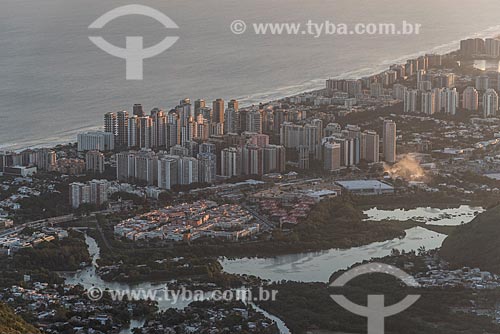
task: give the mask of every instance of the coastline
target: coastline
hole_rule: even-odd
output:
[[[369,68],[361,68],[349,70],[341,73],[322,78],[310,79],[306,80],[301,83],[280,87],[268,92],[259,92],[248,95],[243,95],[236,97],[240,102],[242,108],[249,107],[256,104],[261,103],[265,104],[306,93],[319,91],[324,88],[325,81],[330,78],[335,79],[356,79],[379,74],[387,70],[390,65],[403,63],[410,59],[416,58],[422,55],[431,54],[447,55],[457,51],[461,40],[471,38],[482,38],[495,37],[500,35],[500,24],[447,43],[426,50],[400,56],[390,60],[386,60]],[[52,148],[58,145],[62,145],[74,142],[77,134],[82,132],[102,129],[102,125],[96,125],[62,131],[60,135],[41,140],[39,139],[27,140],[21,143],[0,143],[0,151],[21,151],[25,149],[46,148]]]

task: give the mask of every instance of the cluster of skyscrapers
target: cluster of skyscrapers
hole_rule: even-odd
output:
[[[324,171],[336,171],[342,168],[356,165],[363,161],[371,163],[380,161],[380,148],[382,144],[384,159],[388,162],[396,162],[396,129],[384,124],[383,142],[375,131],[362,131],[356,126],[347,126],[343,131],[336,122],[324,126],[322,119],[308,119],[306,109],[284,109],[280,103],[240,109],[237,99],[226,104],[222,99],[215,100],[209,108],[203,100],[196,100],[193,105],[189,99],[184,99],[173,109],[167,112],[155,107],[147,116],[140,104],[134,105],[132,115],[125,111],[106,113],[104,117],[104,132],[89,132],[78,136],[78,151],[85,151],[87,170],[101,171],[104,164],[101,151],[115,150],[116,178],[123,182],[133,182],[156,186],[163,189],[171,189],[177,185],[190,185],[196,183],[210,183],[244,175],[262,175],[275,172],[284,172],[287,163],[302,169],[310,168],[311,161],[322,162]],[[348,91],[358,89],[345,82],[345,87]],[[279,134],[279,144],[271,144],[270,137],[276,142]]]
[[[314,119],[310,123],[304,124],[296,124],[289,122],[282,123],[280,135],[281,144],[288,149],[296,149],[298,157],[297,167],[304,169],[310,168],[310,158],[312,157],[316,160],[323,161],[323,168],[328,171],[335,171],[345,167],[358,165],[362,161],[369,163],[378,163],[380,160],[380,148],[382,145],[383,151],[383,157],[386,162],[393,163],[396,161],[396,125],[393,121],[387,120],[384,122],[382,144],[380,141],[380,136],[374,131],[370,130],[362,131],[357,125],[347,125],[344,130],[338,123],[331,123],[324,127],[322,121],[318,119]]]
[[[400,84],[396,84],[393,89],[394,97],[404,102],[404,112],[409,113],[421,112],[422,114],[431,115],[442,112],[451,115],[456,115],[457,111],[460,107],[466,111],[477,112],[481,110],[485,118],[496,116],[499,108],[498,101],[498,94],[493,87],[499,88],[498,73],[494,73],[494,78],[490,78],[491,74],[476,77],[474,81],[476,85],[466,87],[461,95],[454,86],[454,80],[449,81],[444,88],[439,87],[434,88],[433,82],[424,71],[420,71],[417,77],[417,89],[408,89],[404,86]]]
[[[493,58],[497,58],[500,57],[500,39],[496,38],[489,38],[485,39],[479,38],[470,38],[472,39],[462,40],[460,44],[460,53],[462,57],[467,58],[472,58],[480,56],[485,56]]]
[[[35,166],[39,170],[48,171],[52,171],[56,169],[57,156],[55,151],[45,148],[41,148],[39,149],[30,149],[24,150],[20,152],[0,152],[0,172],[4,170],[5,167],[20,166]]]
[[[184,145],[188,142],[195,140],[206,140],[210,137],[233,133],[247,132],[262,133],[262,114],[258,108],[240,111],[238,100],[231,100],[226,108],[224,100],[220,99],[213,101],[212,108],[207,107],[205,100],[197,100],[193,105],[189,99],[183,99],[177,107],[167,112],[154,108],[148,116],[144,113],[142,105],[138,104],[134,105],[132,116],[126,110],[115,113],[111,112],[105,115],[105,132],[112,134],[115,138],[115,147],[121,147],[154,149],[159,148],[169,148],[176,145]]]
[[[370,96],[375,97],[380,97],[386,94],[385,87],[391,87],[396,84],[399,79],[415,75],[420,71],[426,71],[430,68],[442,65],[442,56],[435,54],[429,54],[417,58],[408,60],[405,64],[397,64],[390,66],[389,70],[373,76],[366,77],[359,79],[329,79],[326,83],[326,88],[327,92],[347,92],[349,97],[357,97],[363,94],[363,89],[366,88],[370,90]],[[453,75],[442,73],[433,78],[435,81],[435,87],[450,87],[453,79]],[[402,98],[402,93],[397,94]]]
[[[69,185],[70,197],[70,203],[73,208],[79,208],[83,204],[93,204],[99,206],[107,202],[108,198],[108,182],[105,180],[93,180],[86,183],[74,182]]]
[[[459,110],[474,112],[482,112],[484,118],[497,116],[499,110],[498,93],[500,89],[500,74],[496,71],[491,71],[473,78],[469,86],[465,87],[462,77],[458,83],[453,70],[448,70],[443,67],[443,61],[447,61],[447,65],[458,65],[452,55],[427,55],[408,60],[405,64],[392,65],[388,70],[376,75],[360,79],[346,80],[329,79],[326,83],[326,93],[333,97],[338,97],[339,92],[346,94],[345,102],[348,98],[363,100],[368,96],[372,98],[403,101],[405,113],[419,113],[430,115],[437,113],[456,115]],[[460,55],[464,58],[482,56],[496,58],[500,57],[500,39],[471,39],[462,41]],[[351,105],[357,102],[349,101]],[[416,77],[416,83],[412,80]]]
[[[269,145],[268,140],[262,145],[255,144],[251,141],[247,144],[242,146],[225,148],[220,151],[218,160],[216,145],[211,143],[201,143],[195,156],[191,156],[188,149],[179,145],[172,147],[169,152],[146,150],[124,152],[116,154],[117,174],[117,179],[121,181],[128,181],[143,182],[149,185],[154,185],[164,189],[171,189],[175,185],[189,185],[195,183],[214,183],[218,177],[224,179],[244,175],[262,175],[266,173],[284,171],[285,165],[285,151],[283,147],[275,145]]]

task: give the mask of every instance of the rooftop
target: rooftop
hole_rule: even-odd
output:
[[[346,181],[337,181],[336,183],[343,187],[344,188],[350,191],[353,191],[367,189],[387,190],[391,190],[395,189],[391,186],[387,184],[377,180],[350,180]]]

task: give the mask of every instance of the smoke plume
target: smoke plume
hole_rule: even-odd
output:
[[[410,154],[406,154],[400,158],[398,162],[391,166],[384,164],[384,171],[389,174],[393,178],[401,178],[407,181],[425,181],[427,178],[426,173],[421,166],[419,161],[414,156]]]

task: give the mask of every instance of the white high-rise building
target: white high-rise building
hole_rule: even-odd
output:
[[[153,147],[152,142],[153,137],[158,140],[158,142],[163,142],[163,140],[159,138],[153,136],[153,118],[149,116],[139,117],[135,115],[128,119],[128,147],[149,148]],[[164,136],[164,130],[158,129],[158,133],[163,133]],[[157,124],[159,124],[163,121],[159,120]]]
[[[479,95],[477,90],[473,87],[468,86],[465,90],[464,89],[463,96],[462,105],[463,109],[470,111],[476,111],[478,110],[479,100]]]
[[[323,158],[324,166],[323,166],[326,171],[338,171],[341,167],[341,146],[339,143],[331,142],[327,142],[323,145],[324,149],[324,153]]]
[[[199,169],[198,161],[196,158],[190,157],[181,157],[178,161],[178,178],[179,184],[183,185],[187,185],[198,182],[199,172],[198,167]]]
[[[321,122],[315,122],[313,119],[313,124],[300,125],[287,122],[283,123],[280,130],[280,144],[287,148],[298,148],[303,146],[307,146],[309,150],[309,153],[314,154],[316,160],[321,160],[322,152],[321,140],[323,131]]]
[[[296,148],[304,144],[305,140],[303,139],[304,135],[304,127],[298,124],[294,124],[290,122],[285,122],[281,124],[280,135],[280,141],[281,145],[283,145],[287,148]]]
[[[223,123],[216,123],[210,122],[209,125],[209,136],[219,136],[223,135],[224,130],[223,127]]]
[[[228,178],[241,175],[241,164],[242,154],[241,149],[233,147],[222,150],[221,155],[221,171],[220,175],[224,177],[228,177]]]
[[[77,182],[69,184],[70,190],[70,203],[73,208],[79,208],[83,204],[94,204],[99,206],[105,203],[108,199],[107,193],[108,189],[108,182],[105,180],[93,180],[87,183],[81,183]]]
[[[198,173],[199,171],[198,181],[202,183],[211,183],[215,182],[216,174],[217,162],[217,158],[215,154],[211,153],[200,153],[197,155],[198,161]]]
[[[75,209],[80,207],[82,203],[90,203],[90,186],[86,184],[77,182],[76,182],[69,184],[70,190],[70,202],[71,206]]]
[[[432,89],[432,82],[430,81],[421,81],[417,83],[417,90],[420,91],[428,91]]]
[[[224,133],[234,133],[236,134],[240,132],[240,115],[239,110],[236,110],[232,108],[228,108],[225,113],[224,129]]]
[[[443,110],[444,106],[444,105],[442,97],[442,93],[443,89],[441,88],[435,88],[431,91],[434,93],[435,105],[434,109],[436,113],[440,113]]]
[[[186,98],[186,99],[180,101],[179,105],[176,108],[176,112],[178,115],[181,123],[181,127],[182,127],[186,126],[189,119],[192,115],[194,118],[194,108],[190,108],[192,107],[190,100],[191,99]]]
[[[119,153],[115,155],[116,165],[116,180],[127,182],[133,175],[135,170],[135,162],[134,157],[136,152],[125,152]]]
[[[444,103],[444,112],[447,114],[451,115],[455,115],[456,113],[457,108],[459,99],[459,95],[456,89],[456,88],[451,89],[449,88],[444,88],[442,92],[441,99],[442,97],[442,103]]]
[[[85,159],[86,167],[86,171],[94,173],[103,173],[105,170],[105,164],[104,166],[105,161],[104,154],[98,151],[88,151],[86,154]]]
[[[286,151],[283,146],[273,145],[268,145],[263,148],[263,165],[264,173],[277,172],[285,172],[285,157]]]
[[[114,150],[115,137],[113,133],[101,132],[86,132],[88,133],[78,134],[77,138],[78,144],[78,151],[82,152],[83,151],[110,151]]]
[[[262,133],[262,113],[258,110],[253,110],[246,113],[246,129],[245,129],[247,132]]]
[[[367,162],[379,162],[380,140],[379,136],[376,132],[372,131],[364,131],[361,135],[361,158]]]
[[[451,88],[455,87],[455,75],[452,73],[443,73],[434,77],[433,81],[433,85],[434,85],[438,88]]]
[[[417,111],[417,99],[418,93],[416,90],[410,89],[406,91],[404,99],[404,112],[407,113],[412,113]]]
[[[166,146],[167,133],[167,117],[164,112],[160,110],[154,109],[152,112],[152,117],[151,140],[151,146],[157,148]]]
[[[479,91],[485,91],[490,88],[489,85],[489,76],[487,75],[482,75],[475,78],[475,88]]]
[[[100,206],[106,202],[108,201],[108,197],[107,193],[108,189],[108,181],[104,180],[93,180],[89,182],[90,188],[90,203],[95,205]]]
[[[429,115],[433,115],[436,111],[435,107],[436,108],[435,94],[432,90],[427,92],[423,92],[421,98],[421,112],[424,114]]]
[[[139,145],[138,132],[139,132],[140,122],[139,117],[136,115],[132,115],[134,116],[128,118],[127,135],[127,143],[128,147],[138,147]]]
[[[56,152],[50,149],[46,148],[39,148],[41,149],[28,150],[29,154],[29,159],[28,165],[34,165],[40,170],[50,170],[55,167],[57,160],[57,156]],[[22,156],[25,154],[23,153],[20,155]],[[22,164],[25,165],[27,164]]]
[[[485,51],[487,55],[491,57],[496,58],[500,56],[500,40],[495,38],[487,38],[485,41]]]
[[[379,82],[375,82],[370,84],[370,96],[376,98],[382,96],[384,93],[383,84]]]
[[[104,115],[104,131],[108,133],[112,133],[116,138],[118,135],[118,125],[117,116],[114,112],[109,112]]]
[[[404,101],[405,96],[407,89],[407,87],[401,84],[395,84],[393,87],[392,94],[393,98],[402,101]]]
[[[264,165],[263,152],[262,148],[255,145],[248,144],[250,145],[245,145],[242,149],[242,173],[245,175],[263,175]]]
[[[178,163],[179,157],[175,156],[164,156],[158,160],[158,188],[164,189],[171,190],[174,185],[178,184]]]
[[[389,163],[393,163],[396,162],[396,152],[397,132],[396,123],[391,120],[385,120],[383,127],[383,148],[384,160]]]
[[[176,145],[180,145],[181,143],[181,123],[179,115],[175,113],[169,113],[167,116],[166,146],[169,148]]]
[[[398,77],[398,72],[392,69],[385,72],[384,71],[383,78],[383,84],[386,86],[391,86],[394,84]]]
[[[153,131],[153,121],[151,117],[147,116],[139,118],[138,145],[140,148],[144,148],[148,149],[154,146],[152,145]]]
[[[204,118],[202,114],[199,114],[196,119],[196,125],[195,123],[196,129],[196,138],[199,139],[204,140],[208,140],[210,132],[209,126],[209,122],[208,120]]]
[[[340,142],[341,148],[341,159],[342,165],[347,166],[352,166],[356,165],[356,152],[357,154],[356,145],[356,139],[354,138],[345,138]]]
[[[483,98],[483,114],[485,118],[492,117],[496,116],[499,108],[499,99],[498,95],[495,90],[491,89],[489,89],[484,93]]]
[[[123,182],[136,181],[145,182],[149,185],[153,185],[157,184],[158,170],[158,155],[149,150],[143,150],[138,152],[136,151],[124,152],[116,154],[116,161],[117,165],[116,170],[116,176],[118,180]]]
[[[117,115],[117,135],[115,143],[115,146],[123,147],[128,145],[128,123],[129,115],[127,111],[120,111],[116,113]]]
[[[206,101],[203,99],[197,99],[194,104],[194,108],[195,116],[199,114],[202,108],[206,108]]]
[[[417,85],[420,82],[425,80],[426,70],[422,69],[419,69],[417,72]]]

